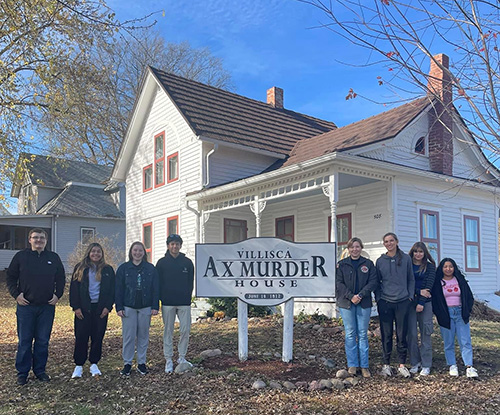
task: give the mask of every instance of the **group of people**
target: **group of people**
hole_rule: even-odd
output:
[[[75,267],[71,278],[70,291],[70,305],[74,312],[75,345],[73,354],[75,365],[72,378],[82,378],[84,364],[88,360],[90,364],[90,375],[95,376],[102,375],[98,365],[102,355],[102,346],[109,314],[115,304],[117,315],[121,317],[123,342],[122,353],[124,364],[121,375],[130,376],[133,360],[136,355],[137,371],[143,375],[149,373],[146,365],[151,317],[158,314],[161,300],[164,328],[163,340],[166,372],[173,373],[173,335],[176,316],[180,323],[180,336],[178,346],[178,363],[191,366],[186,359],[191,325],[191,299],[194,282],[194,267],[192,261],[180,251],[183,241],[180,235],[172,234],[167,237],[167,252],[155,266],[148,261],[146,250],[142,242],[133,242],[129,250],[128,261],[119,266],[115,274],[113,267],[106,263],[104,250],[99,243],[90,243],[83,258]],[[57,254],[46,249],[48,235],[43,229],[35,228],[29,232],[30,248],[17,252],[7,270],[7,284],[9,292],[17,301],[17,317],[18,347],[16,358],[17,385],[25,385],[32,369],[36,378],[43,382],[51,381],[46,369],[49,342],[55,314],[55,306],[63,294],[65,283],[65,270],[60,258]]]
[[[370,377],[368,330],[374,293],[378,309],[383,355],[382,376],[393,376],[390,364],[393,345],[393,329],[395,325],[398,371],[405,378],[418,373],[422,376],[430,375],[432,363],[431,335],[433,331],[433,313],[437,318],[443,340],[445,356],[451,376],[459,376],[455,353],[455,338],[458,340],[467,377],[473,378],[479,376],[473,364],[469,319],[474,301],[471,290],[464,276],[453,259],[445,257],[436,269],[435,262],[424,243],[417,241],[406,255],[399,247],[397,236],[391,232],[383,236],[383,244],[387,251],[375,263],[362,256],[363,242],[357,237],[350,239],[347,245],[349,255],[337,263],[336,282],[336,296],[345,330],[345,347],[349,374],[356,375],[360,370],[362,377]],[[123,343],[122,352],[124,364],[121,374],[129,377],[135,355],[138,373],[145,375],[151,318],[159,313],[161,300],[164,328],[163,341],[166,373],[173,373],[173,335],[175,319],[179,318],[178,364],[191,365],[186,359],[191,325],[191,298],[194,282],[193,262],[180,251],[183,241],[178,234],[170,234],[167,239],[167,252],[155,266],[148,261],[146,249],[142,242],[133,242],[129,249],[128,261],[119,266],[115,274],[113,267],[106,263],[104,250],[99,243],[90,243],[82,260],[74,267],[70,287],[70,305],[74,312],[75,345],[73,354],[75,365],[72,378],[82,378],[84,363],[89,360],[91,376],[102,375],[98,365],[102,355],[102,346],[109,314],[115,304],[117,315],[121,318]],[[46,249],[48,235],[43,229],[35,228],[29,232],[30,248],[17,252],[7,269],[7,283],[10,294],[17,300],[17,329],[19,342],[16,358],[17,384],[27,384],[29,372],[33,370],[35,377],[44,382],[51,380],[46,371],[49,342],[57,303],[63,294],[65,283],[65,270],[58,255]],[[409,351],[410,370],[405,366]]]
[[[469,320],[474,302],[472,292],[462,272],[452,258],[443,258],[437,267],[424,242],[416,242],[407,255],[399,248],[397,235],[389,231],[383,238],[383,244],[387,252],[377,259],[376,264],[362,256],[363,244],[357,236],[347,242],[348,256],[337,263],[336,282],[336,297],[345,330],[345,349],[349,374],[356,375],[360,370],[362,377],[370,377],[368,332],[372,303],[372,293],[374,293],[379,317],[383,365],[380,374],[387,377],[393,375],[390,363],[393,346],[393,331],[395,325],[398,365],[397,372],[408,379],[412,374],[429,375],[432,367],[432,350],[431,337],[433,330],[433,313],[437,317],[444,345],[444,352],[450,376],[459,376],[455,352],[455,338],[458,342],[468,378],[478,378],[477,370],[473,366],[473,356]],[[410,369],[405,365],[409,354]]]

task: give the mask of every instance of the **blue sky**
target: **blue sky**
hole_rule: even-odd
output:
[[[340,127],[386,110],[383,106],[358,98],[346,102],[345,98],[350,88],[359,94],[380,102],[393,100],[394,96],[383,86],[378,86],[376,77],[383,74],[384,68],[368,68],[358,67],[367,59],[366,52],[352,46],[349,42],[327,29],[317,27],[322,23],[328,23],[327,18],[315,7],[293,0],[172,0],[166,1],[146,0],[142,1],[114,0],[107,2],[121,20],[142,16],[154,11],[165,10],[165,16],[157,15],[157,27],[167,41],[176,42],[189,41],[193,47],[209,47],[214,55],[223,59],[224,65],[231,73],[235,92],[251,98],[265,101],[268,87],[277,86],[283,88],[285,107],[289,109],[332,121]]]

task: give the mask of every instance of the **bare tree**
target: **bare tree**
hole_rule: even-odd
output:
[[[140,81],[147,65],[153,66],[178,75],[222,88],[231,88],[230,75],[223,67],[221,60],[213,56],[208,48],[193,49],[187,41],[179,44],[167,43],[157,31],[150,28],[135,31],[125,36],[119,35],[99,38],[90,51],[89,55],[63,65],[60,69],[65,75],[58,88],[54,90],[52,110],[44,112],[39,128],[51,145],[51,153],[96,163],[112,165],[118,153],[121,141],[125,135],[129,116],[132,110],[135,99],[139,92]]]
[[[380,65],[385,72],[378,77],[377,82],[392,88],[395,94],[405,98],[424,94],[439,100],[432,88],[434,79],[429,79],[428,64],[430,60],[450,76],[453,89],[453,105],[458,110],[476,141],[482,148],[493,154],[492,162],[500,155],[500,112],[499,108],[500,70],[500,54],[498,41],[500,37],[500,7],[498,1],[452,0],[409,0],[405,1],[387,0],[298,0],[316,7],[322,11],[326,19],[322,26],[347,39],[355,45],[367,50],[367,65]],[[432,57],[439,53],[446,53],[450,58],[450,70]],[[348,96],[352,98],[357,91],[352,91]],[[454,108],[447,108],[451,113]]]

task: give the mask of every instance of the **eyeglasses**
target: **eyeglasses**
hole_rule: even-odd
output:
[[[45,236],[31,236],[31,239],[36,240],[44,240],[46,239]]]

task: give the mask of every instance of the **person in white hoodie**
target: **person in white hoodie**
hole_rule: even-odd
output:
[[[415,284],[411,258],[398,247],[398,237],[394,233],[390,232],[383,236],[383,244],[388,251],[377,259],[376,265],[379,282],[379,288],[376,293],[383,353],[383,366],[380,374],[384,376],[392,376],[390,362],[393,345],[393,327],[395,322],[396,330],[397,352],[399,363],[398,372],[405,377],[410,377],[410,372],[405,366],[408,351],[407,340],[409,307],[414,298]]]

